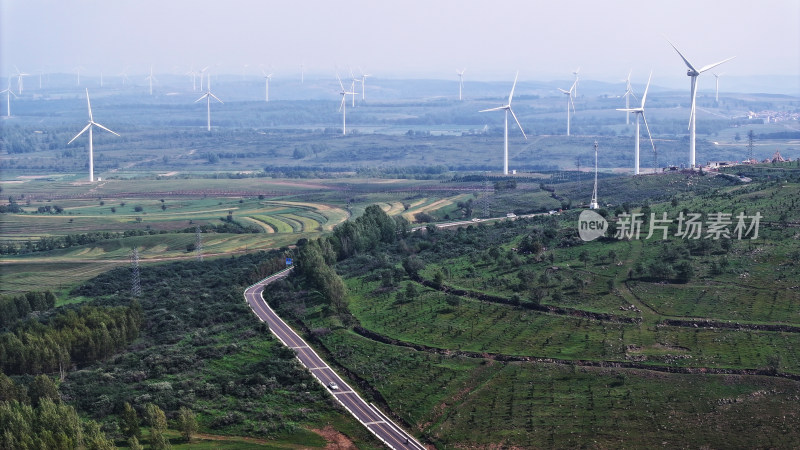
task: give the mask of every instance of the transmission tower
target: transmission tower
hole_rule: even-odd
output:
[[[135,297],[140,297],[142,292],[141,287],[140,275],[139,262],[139,258],[138,249],[134,246],[130,255],[132,273],[131,294]]]
[[[196,256],[198,261],[203,261],[202,242],[202,234],[201,229],[199,225],[197,225],[196,228],[196,237],[195,246]]]
[[[483,210],[483,218],[489,218],[490,186],[490,181],[488,175],[486,171],[484,181],[484,187]]]
[[[590,204],[590,209],[598,209],[599,207],[597,197],[598,172],[598,142],[596,141],[594,142],[595,158],[595,172],[594,187],[592,197]]]

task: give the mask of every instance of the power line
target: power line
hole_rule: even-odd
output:
[[[197,225],[196,228],[196,237],[195,246],[196,256],[198,261],[203,261],[202,242],[202,234],[201,229],[199,225]]]
[[[130,256],[132,275],[131,290],[131,294],[135,297],[139,297],[142,293],[140,276],[139,261],[139,256],[137,247],[133,247]]]

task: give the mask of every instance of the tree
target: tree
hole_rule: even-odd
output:
[[[123,412],[120,418],[120,428],[124,436],[131,438],[136,438],[141,437],[140,420],[135,409],[127,402],[125,402]]]
[[[439,270],[437,270],[434,275],[433,279],[433,283],[434,285],[437,289],[441,289],[443,285],[444,277],[443,273]]]
[[[191,442],[192,435],[196,433],[198,429],[198,425],[195,414],[189,408],[181,407],[179,411],[178,420],[178,427],[183,437],[187,442]]]
[[[579,260],[584,263],[584,266],[586,269],[589,258],[589,253],[585,250],[583,250],[579,255]]]
[[[127,443],[130,450],[143,450],[144,448],[140,443],[138,439],[134,436],[133,436],[128,439]]]
[[[29,393],[31,400],[33,406],[37,406],[43,399],[49,399],[56,403],[60,402],[60,396],[58,392],[58,389],[53,379],[46,375],[37,375],[34,379],[29,388]]]
[[[165,414],[158,406],[152,403],[148,403],[145,408],[145,417],[150,427],[150,448],[159,450],[171,448],[164,434],[167,428],[167,423]]]

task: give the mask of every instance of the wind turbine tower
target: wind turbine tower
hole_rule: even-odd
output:
[[[696,165],[696,148],[695,144],[696,132],[696,105],[697,83],[697,77],[701,74],[723,63],[735,58],[735,56],[712,64],[707,65],[697,69],[689,62],[673,43],[667,40],[679,55],[688,68],[687,74],[691,79],[691,108],[689,125],[690,139],[690,168],[694,169]]]
[[[15,69],[17,73],[16,73],[18,88],[18,93],[19,91],[21,96],[22,95],[23,89],[23,77],[30,76],[30,74],[21,72],[17,67],[18,66],[14,66]]]
[[[630,109],[629,101],[631,96],[635,96],[633,93],[632,87],[630,82],[630,78],[633,71],[629,71],[628,77],[624,80],[626,83],[626,91],[624,95],[625,99],[625,110]],[[629,125],[629,120],[630,114],[626,114],[626,125]]]
[[[153,72],[153,68],[151,65],[150,70],[150,74],[144,79],[148,80],[149,84],[149,93],[152,97],[153,91],[153,83],[154,79]]]
[[[211,132],[210,108],[210,101],[212,97],[220,103],[224,103],[217,97],[211,92],[210,83],[210,75],[209,73],[207,83],[207,90],[204,95],[195,101],[195,103],[199,102],[205,98],[207,101],[207,131]]]
[[[262,73],[265,80],[265,101],[269,103],[269,83],[273,74],[272,73],[268,74],[262,69]]]
[[[596,141],[594,142],[595,158],[595,169],[594,186],[591,201],[589,207],[591,209],[599,209],[598,198],[597,194],[598,180],[598,142]]]
[[[343,123],[343,135],[346,135],[346,95],[355,95],[355,92],[345,90],[342,82],[337,72],[337,78],[339,82],[341,88],[340,95],[342,95],[342,98],[339,110],[342,112],[343,116],[342,115]]]
[[[459,98],[460,102],[462,100],[463,80],[463,74],[464,76],[465,69],[460,70],[462,71],[457,71],[457,74],[459,78]]]
[[[718,74],[717,73],[713,73],[713,74],[715,78],[716,85],[715,90],[715,103],[719,102],[718,96],[719,88],[719,78],[725,73],[723,72],[722,72]]]
[[[579,75],[580,67],[573,71],[573,75],[575,76],[574,89],[574,93],[573,95],[576,99],[578,95],[577,92],[577,88],[579,79]]]
[[[119,134],[94,121],[91,108],[89,96],[87,87],[86,91],[89,120],[88,124],[74,137],[67,143],[67,145],[71,144],[76,139],[88,130],[89,144],[89,181],[94,183],[93,148],[93,127],[96,126],[117,136],[121,136]]]
[[[365,86],[366,78],[372,75],[364,73],[359,67],[359,71],[363,74],[361,76],[362,96],[362,101],[365,101]]]
[[[6,93],[7,95],[7,112],[6,116],[7,118],[11,117],[10,110],[10,97],[12,94],[16,98],[17,98],[16,94],[14,94],[10,87],[11,79],[9,76],[8,81],[8,86],[6,90],[0,91],[0,95],[2,93]]]
[[[496,111],[503,110],[505,113],[504,140],[504,157],[503,174],[508,176],[508,114],[510,112],[526,140],[528,139],[519,121],[511,108],[511,103],[518,76],[518,71],[517,73],[509,95],[507,104],[502,106],[478,111],[481,112]]]
[[[641,116],[644,121],[654,152],[655,152],[655,148],[646,119],[644,112],[644,107],[649,86],[652,75],[652,71],[642,98],[641,106],[637,108],[633,108],[617,109],[632,114],[636,114],[635,148],[634,175],[640,175],[640,122],[639,117]]]
[[[568,96],[567,111],[567,131],[566,135],[570,137],[570,122],[571,116],[570,111],[570,107],[572,107],[572,114],[575,114],[575,109],[573,99],[577,84],[577,79],[573,84],[568,91],[560,88],[559,89],[562,93]]]

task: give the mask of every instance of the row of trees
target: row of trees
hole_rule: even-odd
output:
[[[54,307],[56,298],[52,292],[48,291],[44,292],[30,292],[15,296],[8,296],[0,297],[0,328],[4,328],[8,327],[20,319],[27,317],[30,312],[37,311],[45,311]]]
[[[360,253],[371,251],[381,243],[394,243],[399,236],[408,235],[409,227],[408,222],[401,217],[394,219],[389,216],[376,204],[366,207],[364,214],[353,221],[348,221],[338,225],[330,236],[307,242],[301,247],[297,265],[298,272],[309,280],[312,286],[322,294],[337,313],[346,312],[346,290],[343,282],[332,266],[337,262]]]
[[[68,449],[72,448],[107,449],[114,448],[113,442],[105,436],[96,421],[80,419],[74,408],[61,402],[56,384],[51,378],[45,375],[40,375],[34,378],[27,387],[16,383],[0,371],[0,449]]]
[[[140,306],[135,302],[129,307],[105,307],[83,306],[77,311],[71,310],[54,315],[45,324],[32,320],[17,324],[12,331],[0,334],[0,370],[8,374],[35,374],[59,371],[63,372],[74,364],[83,365],[105,358],[124,347],[138,336],[141,325],[142,317]]]

